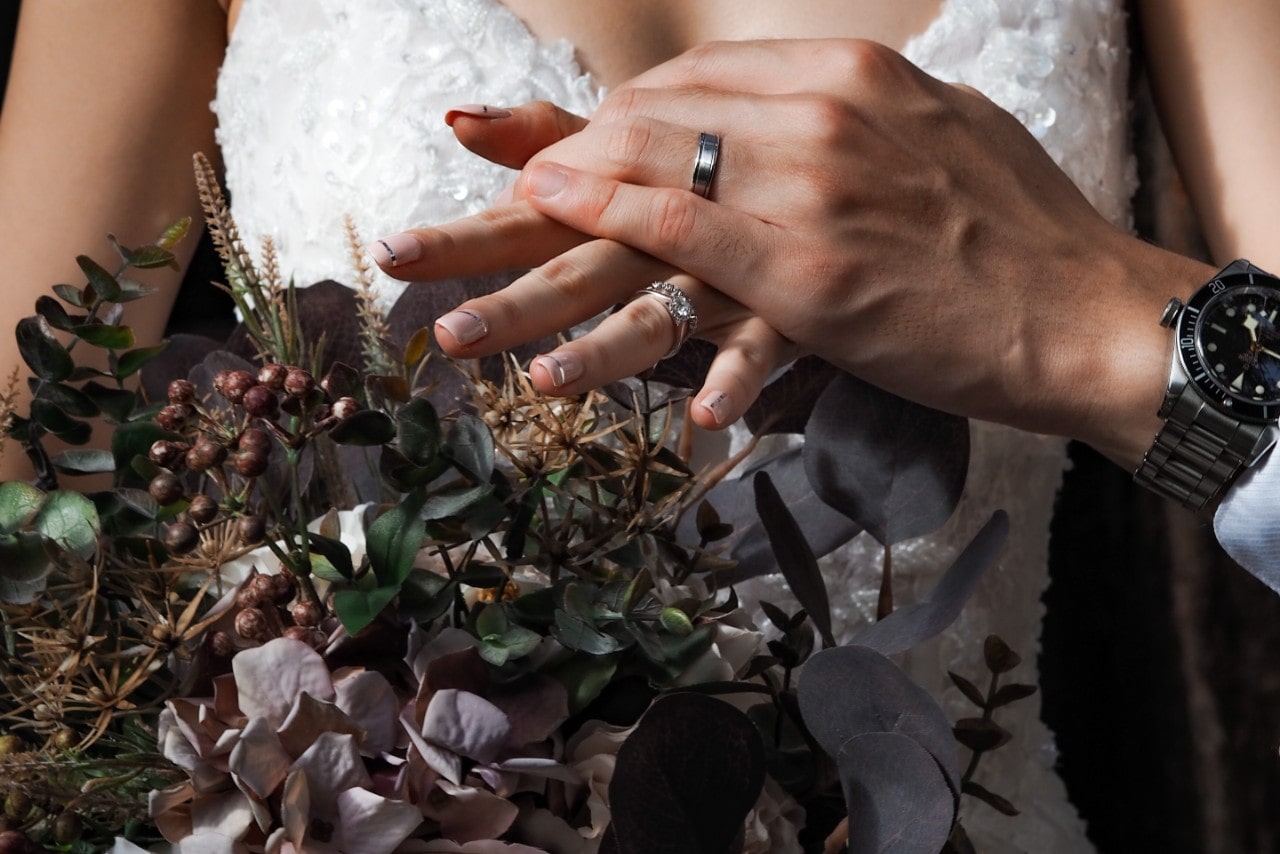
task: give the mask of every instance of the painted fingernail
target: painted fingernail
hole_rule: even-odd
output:
[[[717,390],[713,390],[704,395],[699,402],[700,406],[710,412],[717,426],[724,424],[731,404],[731,398],[724,392]]]
[[[584,369],[581,359],[575,354],[571,352],[558,352],[560,353],[542,355],[534,359],[532,363],[539,366],[549,374],[555,386],[561,387],[577,379],[582,376]]]
[[[422,254],[422,245],[416,236],[406,232],[392,235],[377,239],[367,245],[366,250],[378,265],[385,268],[393,268],[419,259]]]
[[[511,117],[512,111],[494,106],[479,104],[466,104],[452,107],[445,113],[445,123],[451,127],[459,116],[465,116],[484,119],[495,119]]]
[[[436,326],[443,328],[460,344],[470,344],[486,336],[489,331],[486,323],[478,313],[464,309],[454,311],[440,317],[435,321]]]
[[[530,193],[536,196],[547,197],[555,195],[563,189],[567,183],[568,175],[563,169],[547,164],[539,164],[527,172],[526,185]]]

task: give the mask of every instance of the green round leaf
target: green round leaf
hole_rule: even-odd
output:
[[[0,533],[6,534],[11,533],[25,526],[34,518],[45,498],[45,494],[34,486],[18,481],[8,481],[0,484]]]
[[[362,446],[384,445],[396,437],[396,426],[394,421],[383,412],[371,409],[359,411],[336,424],[329,432],[330,437],[335,443]]]
[[[84,495],[77,492],[60,490],[49,494],[35,519],[36,530],[62,548],[87,560],[95,554],[101,526],[96,508]]]
[[[61,472],[74,475],[82,475],[111,472],[115,471],[115,464],[110,452],[102,449],[81,449],[79,450],[69,450],[55,455],[52,459],[54,467]]]

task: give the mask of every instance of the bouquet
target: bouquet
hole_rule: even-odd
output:
[[[1008,740],[994,713],[1036,689],[1004,680],[1019,658],[996,637],[986,640],[987,689],[952,674],[978,713],[955,723],[888,658],[937,633],[952,620],[1003,540],[1004,516],[996,514],[923,600],[895,608],[887,558],[878,622],[837,646],[817,557],[864,529],[888,548],[945,522],[962,489],[969,437],[964,421],[907,404],[807,358],[771,387],[752,416],[756,433],[805,432],[805,447],[736,472],[741,458],[697,474],[681,452],[683,390],[697,384],[697,346],[638,380],[568,400],[539,395],[514,357],[463,366],[434,351],[426,328],[399,335],[414,300],[380,312],[351,226],[355,288],[326,283],[300,290],[283,281],[269,240],[257,265],[246,254],[207,161],[197,156],[197,182],[242,325],[229,343],[136,347],[121,305],[147,295],[129,271],[172,264],[185,221],[142,248],[119,245],[114,270],[81,256],[84,286],[58,285],[16,329],[32,395],[28,411],[16,411],[13,379],[0,405],[8,454],[20,447],[36,467],[35,481],[0,483],[0,680],[0,851],[334,852],[767,852],[972,850],[956,817],[962,794],[1009,813],[1016,808],[974,779],[979,756]],[[802,609],[742,608],[733,585],[762,570],[784,573]],[[106,353],[100,368],[76,360],[87,347]]]

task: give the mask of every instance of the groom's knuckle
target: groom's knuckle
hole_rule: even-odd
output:
[[[666,247],[684,247],[694,237],[698,224],[696,210],[691,194],[681,190],[666,188],[655,192],[651,212],[651,219],[655,237],[659,245]]]

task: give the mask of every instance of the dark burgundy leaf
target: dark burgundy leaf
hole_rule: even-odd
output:
[[[796,361],[783,375],[763,389],[760,395],[744,415],[745,422],[753,433],[803,433],[820,394],[840,370],[815,356],[806,356]]]
[[[756,472],[753,480],[757,508],[779,566],[798,602],[807,611],[821,635],[825,646],[834,646],[829,602],[826,586],[816,559],[799,525],[766,472]]]
[[[66,380],[71,374],[74,368],[73,359],[65,347],[55,339],[47,321],[37,315],[19,320],[16,331],[17,342],[21,356],[37,377],[50,382],[60,382]]]
[[[997,708],[1034,695],[1038,689],[1036,685],[1011,683],[999,687],[992,700],[992,707]]]
[[[896,854],[937,854],[946,843],[955,817],[956,798],[934,757],[912,738],[894,732],[871,732],[853,738],[842,747],[837,758],[848,809],[849,852],[892,852]]]
[[[985,707],[986,699],[983,693],[970,681],[964,677],[952,671],[948,671],[948,675],[952,681],[957,687],[969,700],[980,708]]]
[[[677,693],[655,701],[619,750],[609,792],[616,850],[620,854],[723,854],[737,837],[747,813],[754,806],[765,777],[765,755],[759,734],[745,715],[723,701],[695,693]]]
[[[980,752],[993,750],[1007,743],[1013,735],[992,720],[984,718],[965,718],[957,721],[954,727],[954,735],[956,740],[969,749],[975,752]]]
[[[1008,800],[988,790],[984,787],[972,781],[968,781],[964,785],[963,792],[983,801],[1005,815],[1010,816],[1019,815],[1019,810]]]
[[[887,617],[869,626],[854,637],[852,642],[890,655],[907,650],[939,633],[954,621],[986,569],[993,561],[1001,549],[1008,532],[1008,516],[1002,511],[997,510],[922,601],[899,607]]]
[[[806,429],[803,455],[808,476],[821,499],[850,517],[886,546],[928,533],[942,525],[954,510],[964,486],[969,454],[969,433],[967,420],[907,401],[844,373],[832,380],[818,400]]]
[[[994,673],[1004,673],[1016,668],[1021,662],[1021,657],[1000,638],[993,634],[986,638],[984,644],[984,658],[989,669]]]

